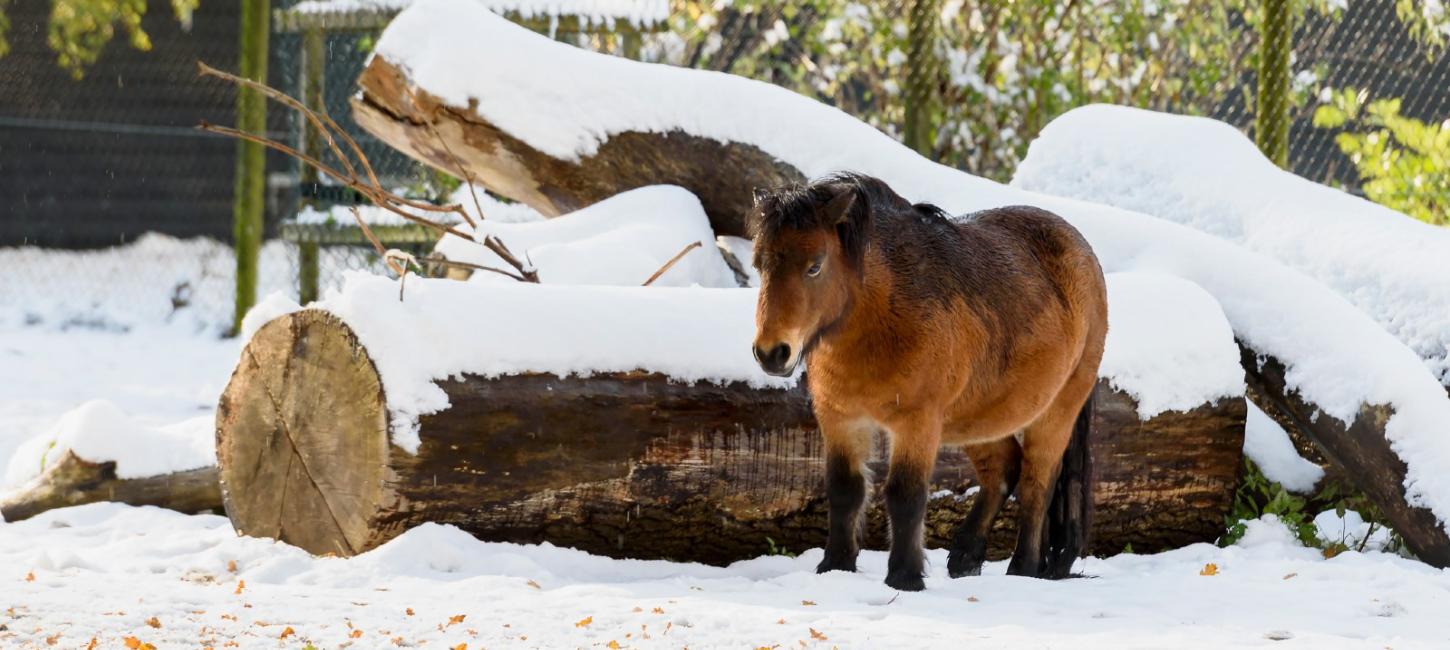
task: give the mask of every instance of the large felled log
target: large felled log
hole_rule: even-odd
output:
[[[368,550],[422,522],[452,523],[487,541],[552,542],[611,556],[726,562],[766,553],[772,544],[795,551],[823,544],[825,527],[822,446],[803,390],[757,389],[741,384],[679,383],[651,373],[613,373],[584,378],[525,374],[489,379],[469,376],[441,384],[452,407],[421,419],[422,444],[416,456],[390,444],[385,396],[372,360],[345,323],[324,312],[309,310],[281,317],[263,326],[248,345],[218,408],[218,453],[226,510],[239,532],[281,539],[314,552],[349,555]],[[1153,550],[1212,540],[1221,533],[1239,471],[1245,407],[1241,398],[1140,421],[1131,398],[1102,384],[1094,424],[1097,508],[1094,553]],[[928,520],[928,542],[940,547],[971,504],[972,470],[963,453],[946,449],[939,457]],[[868,546],[880,547],[885,540],[878,498],[868,526]],[[994,552],[1001,556],[1010,536],[1001,534]],[[1003,530],[1012,528],[1011,511],[997,523]]]
[[[26,486],[0,499],[0,517],[11,522],[28,518],[51,509],[104,501],[113,501],[136,505],[153,505],[189,513],[195,513],[220,509],[222,501],[218,478],[218,468],[214,466],[155,476],[123,479],[116,476],[114,462],[90,462],[67,451],[63,457]]]

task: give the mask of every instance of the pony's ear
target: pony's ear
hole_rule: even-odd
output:
[[[823,222],[835,226],[845,223],[848,219],[856,199],[856,190],[848,187],[839,192],[820,209],[820,213]]]

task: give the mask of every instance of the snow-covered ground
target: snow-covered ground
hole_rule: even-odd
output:
[[[1204,544],[1163,554],[1085,560],[1076,567],[1086,578],[1053,583],[1005,576],[1005,563],[990,564],[981,578],[946,579],[944,551],[932,551],[928,592],[900,595],[881,584],[885,554],[865,553],[860,575],[813,575],[820,549],[805,550],[799,558],[763,557],[724,568],[662,562],[618,561],[554,547],[482,543],[451,527],[425,525],[358,559],[319,558],[271,540],[238,537],[224,518],[108,503],[48,512],[30,521],[0,524],[0,648],[85,647],[93,637],[99,648],[123,647],[127,636],[163,648],[229,647],[405,647],[534,648],[602,647],[679,648],[833,647],[848,648],[1215,648],[1257,646],[1317,648],[1437,648],[1450,642],[1442,614],[1450,607],[1450,573],[1381,552],[1346,553],[1330,560],[1298,544],[1278,523],[1257,522],[1242,542],[1226,550]],[[22,439],[66,430],[65,419],[104,417],[154,431],[179,422],[207,420],[236,360],[238,341],[215,338],[212,327],[134,320],[126,331],[47,325],[0,325],[0,466],[21,478],[39,458],[14,451]],[[1169,280],[1125,276],[1117,280],[1145,292]],[[1259,421],[1271,442],[1284,435]],[[1195,323],[1214,332],[1225,326],[1214,321]],[[1342,534],[1326,517],[1326,536]]]
[[[981,577],[952,580],[945,576],[945,552],[933,550],[926,592],[901,594],[881,584],[886,554],[867,551],[859,574],[814,575],[819,548],[796,557],[763,557],[722,568],[691,564],[612,560],[556,547],[482,543],[451,527],[425,525],[357,559],[318,558],[269,540],[236,537],[225,518],[108,504],[60,510],[0,530],[0,647],[82,647],[95,637],[103,648],[121,647],[128,636],[161,648],[239,647],[338,647],[599,648],[1228,648],[1444,648],[1450,639],[1443,612],[1450,611],[1450,574],[1393,555],[1347,552],[1331,560],[1298,545],[1277,522],[1254,522],[1242,543],[1228,549],[1199,545],[1151,556],[1125,555],[1079,563],[1084,578],[1055,582],[1004,576],[1005,563],[990,563]]]

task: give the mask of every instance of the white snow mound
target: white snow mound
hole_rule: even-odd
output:
[[[674,286],[737,287],[736,280],[714,243],[715,237],[699,200],[687,190],[674,186],[651,186],[630,190],[574,212],[551,219],[525,223],[505,223],[485,219],[479,222],[475,236],[494,235],[518,258],[532,262],[543,284],[639,286],[690,243],[701,243],[653,282],[653,286]],[[435,249],[451,260],[508,270],[512,270],[502,259],[478,243],[446,234]],[[513,283],[512,278],[486,271],[476,271],[470,278],[474,281]]]
[[[123,479],[147,477],[216,465],[214,442],[215,423],[212,415],[197,416],[169,426],[153,427],[138,423],[117,405],[107,400],[98,399],[87,402],[63,415],[50,431],[22,443],[10,459],[4,481],[6,486],[18,486],[40,475],[43,471],[61,461],[67,452],[74,453],[80,459],[96,463],[111,461],[116,463],[116,477]]]
[[[1030,147],[1011,184],[1016,187],[1107,204],[1171,220],[1242,245],[1306,273],[1338,292],[1419,354],[1442,383],[1450,386],[1450,280],[1450,229],[1431,226],[1364,199],[1307,180],[1274,166],[1238,129],[1218,121],[1118,106],[1096,105],[1074,109],[1051,122]]]

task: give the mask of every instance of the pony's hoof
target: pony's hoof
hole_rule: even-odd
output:
[[[833,571],[857,572],[855,560],[845,560],[827,557],[820,562],[816,568],[816,573],[821,574]]]
[[[948,573],[951,578],[958,578],[976,576],[981,575],[982,561],[970,561],[964,558],[957,562],[952,562],[949,557],[948,568]]]
[[[1038,566],[1028,562],[1020,562],[1015,557],[1010,563],[1007,570],[1007,575],[1037,578],[1043,577]]]
[[[901,591],[921,591],[925,589],[923,577],[917,573],[910,573],[906,574],[888,574],[884,582],[888,586]]]

